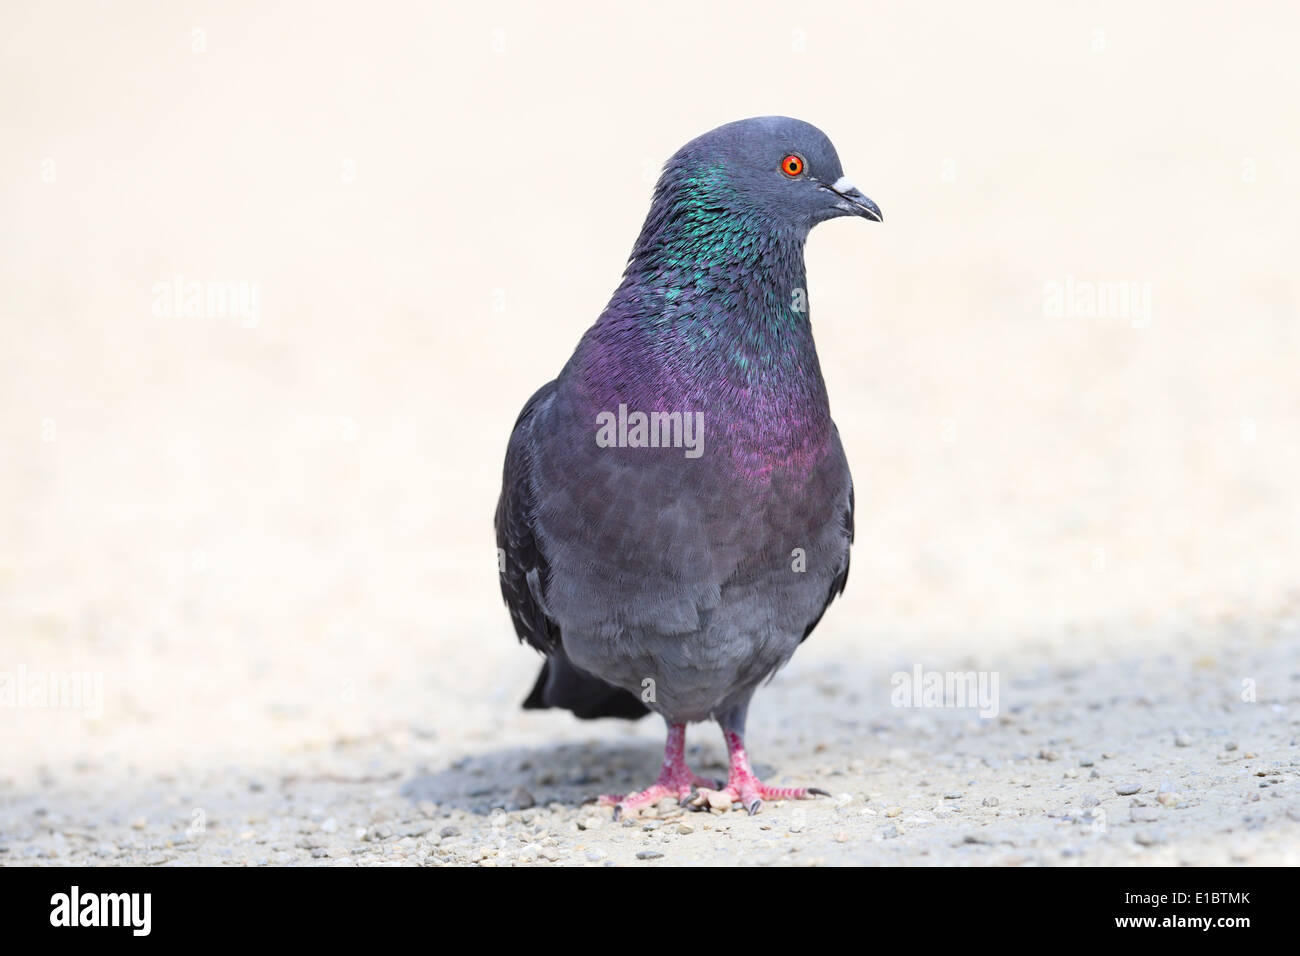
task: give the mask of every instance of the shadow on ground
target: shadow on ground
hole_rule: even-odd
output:
[[[443,769],[419,771],[401,786],[401,794],[416,804],[423,801],[476,814],[488,814],[499,808],[511,811],[553,804],[576,807],[585,803],[594,804],[599,794],[628,792],[646,787],[653,781],[663,755],[660,747],[652,743],[612,743],[587,740],[534,748],[514,747],[461,757]],[[723,779],[726,775],[726,763],[712,747],[688,748],[688,760],[698,773]]]

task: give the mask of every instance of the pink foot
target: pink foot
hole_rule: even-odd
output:
[[[626,813],[634,815],[646,807],[651,806],[666,798],[676,798],[682,805],[690,801],[695,787],[716,787],[719,781],[704,779],[693,773],[685,762],[685,724],[670,725],[661,771],[655,783],[643,791],[624,795],[607,794],[598,798],[599,805],[614,806],[614,819],[618,820]]]
[[[725,731],[730,761],[729,778],[726,786],[722,791],[735,802],[739,802],[751,816],[758,812],[764,800],[806,799],[815,796],[828,796],[828,792],[817,788],[784,788],[765,785],[753,773],[741,736],[735,732]]]

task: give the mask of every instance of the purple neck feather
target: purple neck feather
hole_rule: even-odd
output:
[[[670,171],[662,181],[622,281],[602,315],[581,341],[564,374],[584,405],[593,413],[616,410],[620,402],[637,411],[703,412],[706,446],[714,454],[729,458],[738,474],[758,481],[780,472],[798,480],[824,456],[832,427],[827,398],[809,323],[803,252],[805,235],[784,232],[737,200],[719,167]]]

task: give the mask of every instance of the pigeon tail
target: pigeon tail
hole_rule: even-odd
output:
[[[523,709],[545,709],[555,707],[567,709],[580,719],[593,719],[603,717],[614,717],[636,720],[646,715],[650,710],[632,693],[614,686],[575,667],[560,649],[545,660],[533,689],[523,703]]]

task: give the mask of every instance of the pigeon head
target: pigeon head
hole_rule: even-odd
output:
[[[824,133],[807,123],[785,117],[761,117],[729,123],[691,140],[667,161],[620,283],[603,313],[574,354],[573,366],[593,407],[616,407],[630,396],[651,408],[727,408],[741,425],[725,430],[744,474],[763,474],[775,461],[808,463],[821,453],[830,433],[829,412],[811,333],[804,254],[807,233],[820,221],[847,215],[881,222],[881,210],[846,179],[834,147]]]
[[[771,116],[748,119],[726,124],[694,139],[677,152],[666,165],[657,199],[671,199],[673,191],[685,191],[740,215],[755,215],[774,226],[803,238],[816,223],[842,216],[855,216],[882,222],[880,208],[846,178],[833,144],[822,131],[808,123],[791,118]]]

